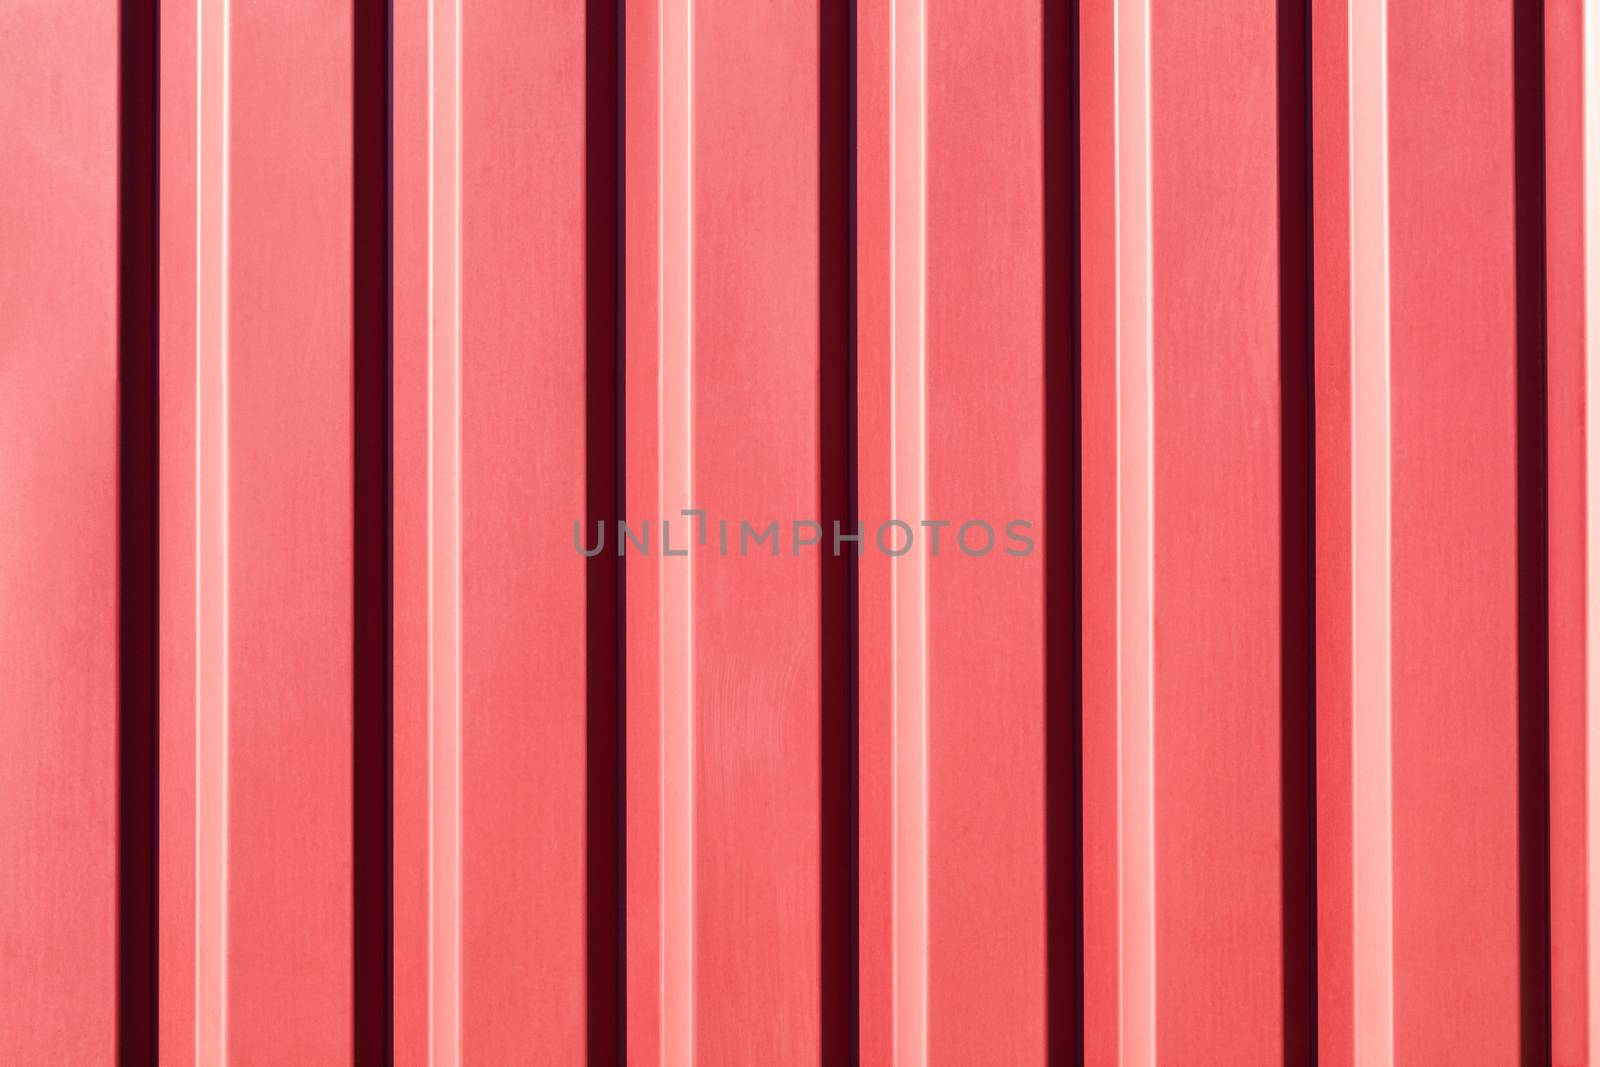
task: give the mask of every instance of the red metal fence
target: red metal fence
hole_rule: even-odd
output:
[[[1600,238],[1600,11],[1577,0],[985,0],[199,0],[0,3],[0,998],[0,1060],[9,1063],[983,1063],[1600,1064],[1593,927],[1589,551],[1599,490],[1586,427]]]

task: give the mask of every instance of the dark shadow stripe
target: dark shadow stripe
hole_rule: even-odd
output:
[[[353,9],[353,185],[352,189],[353,441],[353,1031],[355,1063],[388,1065],[393,1059],[393,988],[392,573],[392,26],[389,0],[357,0]]]
[[[833,539],[835,521],[843,533],[853,534],[857,524],[855,414],[855,4],[849,0],[822,0],[819,16],[819,486],[825,550],[820,554],[820,901],[821,1061],[826,1064],[851,1064],[859,1059],[857,888],[857,555],[848,541],[836,556]]]
[[[1279,0],[1277,15],[1277,94],[1280,360],[1280,604],[1281,762],[1280,781],[1283,1039],[1285,1064],[1315,1064],[1317,1057],[1317,987],[1315,529],[1315,467],[1313,269],[1310,0]]]
[[[1081,790],[1081,622],[1080,265],[1078,57],[1078,4],[1042,0],[1043,107],[1044,407],[1046,699],[1045,703],[1048,1058],[1052,1065],[1080,1064],[1083,1060]]]
[[[120,7],[118,157],[118,729],[117,1057],[123,1066],[155,1064],[158,1038],[159,626],[159,3],[155,0],[122,0]]]
[[[585,158],[586,322],[585,472],[587,529],[603,524],[615,531],[624,513],[623,242],[622,4],[617,0],[586,0]],[[625,727],[624,559],[615,551],[601,552],[586,561],[586,959],[587,1049],[589,1064],[621,1064],[625,1057]]]
[[[1549,676],[1545,333],[1544,30],[1542,0],[1517,0],[1513,10],[1515,167],[1517,526],[1519,881],[1521,1045],[1523,1064],[1548,1064],[1551,1058],[1549,812]]]

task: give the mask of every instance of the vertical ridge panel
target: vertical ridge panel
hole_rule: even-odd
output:
[[[687,0],[627,7],[628,519],[653,528],[649,557],[629,546],[629,861],[629,1057],[639,1062],[814,1060],[824,1041],[823,955],[826,938],[850,935],[822,904],[825,864],[850,831],[823,818],[824,658],[820,635],[822,544],[795,545],[795,520],[819,522],[823,501],[821,283],[821,8],[816,4],[769,7]],[[745,523],[756,534],[777,529],[745,551]]]
[[[161,1061],[210,1065],[272,1053],[304,1062],[338,1061],[352,1048],[352,718],[351,9],[335,2],[289,13],[249,3],[206,0],[190,9],[164,4],[162,262],[162,702]]]
[[[599,846],[587,821],[589,715],[608,714],[590,686],[589,613],[614,609],[591,603],[583,546],[595,543],[587,498],[589,391],[586,341],[590,307],[586,212],[613,210],[611,203],[589,204],[587,80],[591,26],[584,5],[435,3],[402,5],[396,21],[396,347],[397,895],[397,1059],[406,1062],[584,1061],[589,1052],[594,1013],[612,1010],[590,998],[590,941],[591,908],[610,891],[589,884],[589,849]],[[426,1033],[406,1015],[425,1017]]]
[[[859,423],[860,508],[869,542],[862,565],[860,735],[863,1058],[873,1063],[965,1062],[988,1055],[1027,1062],[1043,1058],[1057,1026],[1073,1045],[1074,1013],[1050,1019],[1051,982],[1073,991],[1076,975],[1048,973],[1049,908],[1060,907],[1076,923],[1075,901],[1047,883],[1047,713],[1072,730],[1070,699],[1053,704],[1046,688],[1046,655],[1072,663],[1071,648],[1046,649],[1045,545],[1046,411],[1046,212],[1072,206],[1046,203],[1047,129],[1044,11],[1036,5],[1012,4],[960,10],[897,0],[858,7]],[[1071,494],[1075,473],[1056,467],[1057,490]],[[1049,543],[1071,552],[1070,530]]]
[[[1299,41],[1281,32],[1279,5],[1262,2],[1222,13],[1203,5],[1172,8],[1136,1],[1085,9],[1083,27],[1083,270],[1085,1013],[1087,1054],[1135,1064],[1189,1056],[1220,1063],[1277,1060],[1309,1041],[1309,1012],[1286,998],[1305,995],[1287,972],[1286,938],[1306,944],[1305,910],[1286,897],[1294,871],[1285,866],[1295,797],[1308,786],[1286,729],[1309,711],[1287,673],[1300,659],[1292,634],[1302,632],[1284,570],[1303,555],[1290,509],[1304,499],[1290,474],[1304,342],[1293,330],[1301,297],[1288,286],[1304,272],[1286,257],[1303,246],[1295,190],[1284,191],[1284,152],[1304,151],[1285,115],[1283,78],[1297,74]]]
[[[1526,949],[1545,933],[1524,926],[1540,910],[1518,896],[1545,891],[1526,864],[1535,814],[1526,810],[1533,755],[1520,753],[1519,723],[1543,722],[1543,708],[1529,704],[1545,665],[1518,664],[1519,649],[1534,638],[1518,620],[1522,605],[1544,579],[1519,562],[1518,537],[1541,537],[1518,508],[1537,487],[1521,484],[1538,465],[1518,462],[1519,449],[1543,447],[1518,414],[1521,367],[1541,365],[1520,330],[1518,197],[1532,195],[1517,177],[1512,10],[1397,7],[1374,1],[1352,7],[1349,111],[1351,227],[1351,304],[1319,306],[1318,316],[1351,316],[1351,710],[1352,1012],[1353,1061],[1385,1063],[1440,1056],[1479,1063],[1539,1055],[1539,977]],[[1331,864],[1324,872],[1324,892],[1341,892]],[[1338,419],[1339,408],[1323,404],[1318,421]],[[1346,596],[1330,583],[1318,595]],[[1325,788],[1324,804],[1342,803]]]

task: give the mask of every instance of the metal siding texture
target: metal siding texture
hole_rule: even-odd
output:
[[[0,747],[5,752],[0,784],[0,1005],[0,1058],[10,1062],[111,1062],[117,1049],[118,625],[118,263],[117,19],[104,3],[0,6],[0,62],[6,71],[0,109],[7,147],[0,212],[0,512]]]
[[[1574,0],[1546,5],[1545,74],[1547,293],[1548,498],[1549,502],[1550,874],[1552,1062],[1559,1065],[1590,1063],[1588,856],[1587,688],[1588,684],[1586,427],[1585,162],[1585,18],[1582,4]]]
[[[1600,9],[1579,0],[1194,0],[789,0],[319,0],[0,4],[0,112],[11,149],[0,178],[0,1056],[6,1063],[580,1063],[1597,1064],[1593,595],[1592,305],[1600,298]],[[1027,520],[1032,553],[1008,554],[1008,520]],[[742,542],[776,519],[777,544]]]

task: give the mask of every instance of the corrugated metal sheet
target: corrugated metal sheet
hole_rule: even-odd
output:
[[[1600,1064],[1594,1012],[1589,551],[1599,495],[1588,430],[1600,127],[1600,10],[1576,0],[1192,0],[854,0],[355,0],[72,3],[0,5],[0,192],[0,1060],[10,1063],[1203,1063]]]

